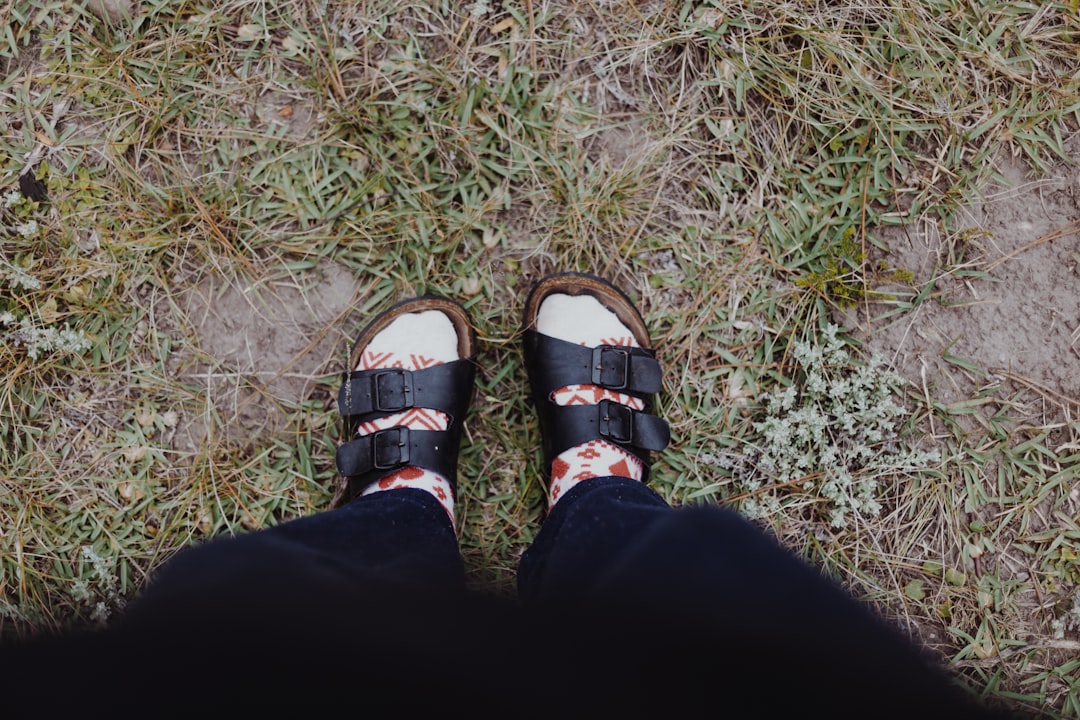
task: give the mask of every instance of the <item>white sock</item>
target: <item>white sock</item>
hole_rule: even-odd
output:
[[[589,347],[600,345],[639,346],[631,330],[622,323],[616,314],[605,307],[594,296],[553,294],[544,298],[537,313],[536,330],[542,334]],[[568,449],[557,456],[552,464],[548,498],[549,507],[578,483],[595,477],[620,476],[640,481],[645,473],[639,457],[606,440],[594,440]],[[565,386],[553,393],[553,401],[560,406],[579,404],[592,405],[608,399],[636,410],[644,410],[644,402],[635,397],[589,384]]]
[[[423,312],[401,315],[373,337],[363,352],[355,370],[394,368],[417,370],[459,359],[457,335],[451,320],[443,313],[435,309]],[[399,488],[415,488],[427,491],[434,495],[454,522],[454,499],[452,487],[447,479],[436,473],[416,466],[405,466],[364,489],[362,495]],[[450,418],[442,411],[419,408],[411,408],[406,411],[360,424],[355,432],[358,437],[386,428],[400,425],[419,430],[446,430]]]

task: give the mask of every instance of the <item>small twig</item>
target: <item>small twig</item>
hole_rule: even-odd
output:
[[[724,500],[729,503],[752,497],[766,492],[800,485],[808,481],[818,479],[822,477],[824,473],[816,472],[787,481],[764,486],[728,497]]]
[[[1035,645],[1030,645],[1028,646],[1068,650],[1080,651],[1080,641],[1064,640],[1051,640]]]
[[[1028,378],[1016,374],[1002,368],[988,368],[989,372],[996,375],[1000,375],[1012,381],[1016,382],[1029,388],[1044,396],[1052,398],[1063,404],[1080,407],[1080,400],[1074,399],[1056,392]]]
[[[538,71],[538,67],[536,53],[536,45],[533,4],[532,0],[526,0],[526,10],[528,18],[528,37],[530,49],[530,58],[532,67],[534,71]]]
[[[929,420],[931,437],[937,437],[936,429],[934,423],[934,419],[933,404],[929,393],[926,375],[926,362],[921,361],[920,375],[923,393],[928,411],[927,416]]]

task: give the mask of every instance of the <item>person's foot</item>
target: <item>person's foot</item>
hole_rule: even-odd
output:
[[[526,300],[524,324],[525,361],[535,404],[539,413],[544,449],[544,468],[549,476],[549,507],[581,481],[599,477],[617,476],[647,481],[651,451],[665,448],[669,439],[669,429],[665,421],[650,414],[653,396],[661,387],[661,375],[645,324],[630,299],[611,284],[595,276],[576,273],[563,273],[542,278]]]
[[[426,296],[402,302],[376,317],[360,332],[350,359],[351,373],[347,373],[339,394],[339,408],[344,419],[346,441],[337,449],[337,468],[348,483],[346,498],[400,488],[420,488],[435,496],[454,520],[453,504],[456,488],[456,467],[462,424],[472,394],[476,338],[469,315],[461,306],[443,298]]]

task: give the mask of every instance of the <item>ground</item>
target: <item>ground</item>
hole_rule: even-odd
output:
[[[915,274],[910,285],[892,290],[927,292],[929,301],[917,304],[910,312],[892,313],[894,302],[842,314],[869,348],[910,380],[915,404],[944,409],[946,417],[958,424],[962,436],[980,439],[974,453],[1025,442],[1048,449],[1039,461],[1058,485],[1051,491],[1030,475],[1012,476],[1005,459],[987,463],[980,478],[958,470],[954,477],[970,477],[964,490],[963,513],[952,521],[968,528],[959,534],[964,546],[948,548],[940,528],[927,528],[921,545],[928,560],[959,551],[969,571],[990,577],[979,601],[989,619],[1002,610],[1001,593],[1012,594],[1011,640],[1019,646],[1042,648],[1036,663],[1051,666],[1062,657],[1075,657],[1080,643],[1061,632],[1062,619],[1074,611],[1077,588],[1072,582],[1060,585],[1041,568],[1032,549],[1074,532],[1080,512],[1080,490],[1068,469],[1079,448],[1075,417],[1080,407],[1080,296],[1075,291],[1080,270],[1080,173],[1075,159],[1080,156],[1080,136],[1073,134],[1066,143],[1070,157],[1054,163],[1048,172],[1038,173],[1022,161],[1003,153],[996,161],[1000,177],[960,209],[956,223],[947,234],[932,225],[891,228],[881,234],[888,250],[877,256],[892,267],[908,268]],[[988,670],[1016,656],[1008,646],[996,647],[984,636],[980,661]],[[942,438],[950,432],[928,411],[919,429],[931,438]],[[948,623],[918,628],[929,643],[941,642]],[[949,461],[961,467],[972,459],[962,452]]]
[[[328,508],[340,486],[332,458],[341,435],[334,400],[353,337],[366,318],[402,298],[431,291],[461,300],[473,315],[480,343],[478,390],[462,447],[457,525],[472,585],[512,595],[516,563],[544,517],[536,421],[526,399],[518,336],[522,302],[531,283],[552,270],[588,270],[612,279],[642,307],[666,372],[658,409],[671,422],[675,444],[656,458],[652,485],[674,504],[717,502],[734,506],[936,653],[973,691],[1026,711],[1064,718],[1080,716],[1080,449],[1078,412],[1080,76],[1077,3],[933,0],[841,3],[539,0],[446,3],[184,0],[25,0],[0,11],[0,337],[0,635],[113,618],[165,560],[194,541],[253,530]],[[45,195],[26,198],[31,172]]]
[[[1010,381],[1039,393],[1045,402],[1043,421],[1068,422],[1080,403],[1080,378],[1075,365],[1080,356],[1080,297],[1074,290],[1078,278],[1080,219],[1080,175],[1074,160],[1056,162],[1047,174],[1035,174],[1030,166],[1003,153],[996,163],[1002,180],[982,189],[982,194],[960,208],[955,226],[945,235],[932,225],[894,228],[880,234],[889,251],[879,254],[882,261],[914,272],[913,285],[920,288],[930,285],[934,303],[925,303],[897,318],[866,321],[865,334],[871,347],[940,402],[954,402],[968,397],[975,383]],[[981,370],[967,373],[948,356],[970,361]],[[1074,157],[1080,156],[1080,139],[1074,136],[1065,144]]]

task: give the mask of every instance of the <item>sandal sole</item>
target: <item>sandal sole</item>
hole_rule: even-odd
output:
[[[622,291],[607,280],[591,274],[575,272],[561,272],[544,277],[534,286],[527,297],[523,312],[522,330],[534,329],[540,306],[545,298],[554,294],[564,294],[572,296],[585,295],[592,296],[606,308],[614,313],[618,318],[633,334],[641,348],[652,349],[651,339],[643,318],[632,300]]]

